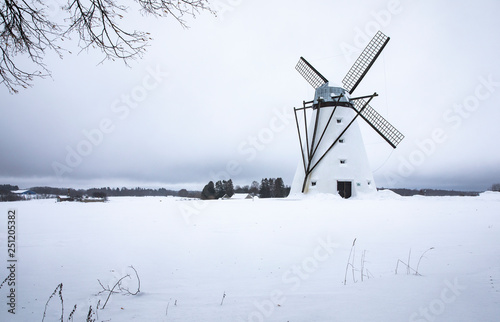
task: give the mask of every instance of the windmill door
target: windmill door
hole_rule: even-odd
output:
[[[339,194],[342,198],[350,198],[352,194],[352,183],[349,181],[337,181],[337,190]]]

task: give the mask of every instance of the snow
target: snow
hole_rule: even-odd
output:
[[[6,304],[7,286],[0,288],[0,321],[41,321],[47,300],[59,283],[63,283],[64,322],[76,303],[75,321],[85,321],[90,305],[105,301],[107,294],[95,295],[102,289],[97,280],[111,287],[120,277],[134,273],[129,266],[133,265],[140,277],[140,293],[135,295],[112,294],[105,309],[98,311],[98,321],[456,321],[498,321],[500,311],[500,193],[486,192],[477,197],[400,197],[389,191],[381,191],[373,195],[346,200],[332,195],[318,194],[299,199],[266,199],[223,201],[204,201],[162,197],[112,198],[106,203],[56,202],[52,200],[35,200],[0,204],[2,215],[14,207],[18,212],[17,308],[15,317],[8,313]],[[55,321],[60,319],[60,302],[54,297],[49,303],[45,321]],[[0,251],[6,254],[6,218],[0,224]],[[344,286],[347,263],[354,239],[354,281],[350,266]],[[411,269],[417,269],[421,275],[409,274],[401,262],[395,275],[397,260],[407,262],[409,257]],[[136,279],[125,279],[131,291],[138,285]],[[361,282],[361,266],[365,276]],[[8,275],[5,267],[1,274]],[[365,262],[360,264],[364,252]]]

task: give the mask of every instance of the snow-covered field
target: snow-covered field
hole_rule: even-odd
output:
[[[207,201],[182,200],[177,198],[112,198],[106,203],[57,203],[53,200],[38,200],[0,204],[0,257],[2,261],[1,280],[7,275],[7,209],[17,209],[17,222],[16,315],[8,314],[9,287],[5,283],[0,292],[0,321],[42,321],[46,302],[61,282],[65,322],[76,304],[73,321],[86,321],[89,306],[103,305],[108,295],[99,284],[112,288],[119,278],[130,274],[132,278],[125,278],[122,285],[132,291],[137,290],[137,281],[130,264],[138,271],[141,292],[136,295],[112,294],[105,308],[97,311],[96,321],[385,321],[500,321],[500,193],[487,192],[478,197],[401,197],[384,190],[371,198],[345,200],[333,197],[318,196],[304,200],[278,199]],[[45,321],[61,321],[61,303],[58,293],[48,302]],[[355,237],[351,262],[355,270],[349,265],[345,284],[346,268]],[[409,275],[405,264],[409,260],[411,268]],[[413,273],[416,268],[422,276]]]

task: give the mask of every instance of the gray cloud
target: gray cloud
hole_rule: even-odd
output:
[[[183,30],[173,22],[143,19],[137,22],[152,33],[155,39],[144,59],[133,63],[129,68],[118,62],[95,65],[101,60],[97,52],[68,55],[62,61],[49,55],[45,61],[53,71],[53,79],[37,80],[35,86],[12,96],[4,88],[0,88],[1,134],[0,179],[6,183],[30,186],[46,182],[55,185],[98,185],[143,184],[171,186],[188,185],[201,187],[207,181],[230,172],[231,177],[242,184],[270,176],[282,176],[289,185],[300,157],[294,121],[276,117],[285,107],[290,109],[313,97],[313,91],[293,69],[299,56],[304,56],[332,81],[339,83],[362,48],[360,43],[379,27],[393,39],[357,91],[368,94],[376,91],[381,95],[373,101],[373,106],[407,136],[394,152],[370,128],[362,129],[378,186],[441,187],[484,189],[500,179],[497,167],[500,157],[496,142],[499,135],[500,69],[497,58],[500,42],[495,34],[500,25],[495,13],[500,8],[498,2],[482,0],[473,4],[451,2],[429,3],[409,1],[308,2],[299,7],[286,2],[242,1],[229,7],[216,18],[206,15],[192,21],[190,30]],[[447,138],[426,151],[422,142],[433,139],[435,129],[441,129]],[[414,170],[401,173],[405,162],[410,162]],[[489,88],[478,89],[484,79],[492,81]],[[53,165],[59,165],[59,176]]]

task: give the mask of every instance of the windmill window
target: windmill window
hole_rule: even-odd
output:
[[[346,160],[345,159],[341,159],[340,162],[340,164],[346,164]]]
[[[367,184],[370,185],[371,185],[371,181],[369,180],[367,180]]]
[[[341,124],[342,123],[342,119],[341,118],[337,118],[337,120],[336,118],[337,124]]]
[[[312,181],[311,184],[311,186],[316,186],[316,181]]]
[[[339,143],[344,143],[345,142],[344,139],[339,139]]]

